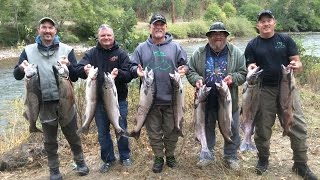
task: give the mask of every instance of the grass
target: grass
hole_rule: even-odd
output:
[[[272,138],[271,139],[271,148],[270,167],[268,173],[262,176],[255,175],[254,168],[257,158],[255,153],[239,153],[240,162],[242,167],[240,172],[233,172],[224,167],[223,159],[223,141],[219,131],[216,128],[217,139],[217,143],[215,148],[217,160],[214,165],[201,169],[195,167],[200,149],[200,144],[195,140],[192,115],[194,89],[186,81],[185,86],[186,93],[185,98],[186,109],[185,116],[185,122],[183,130],[184,138],[179,138],[176,150],[176,157],[178,161],[178,167],[174,169],[169,168],[165,166],[163,172],[159,174],[155,174],[151,172],[151,168],[153,161],[153,156],[151,148],[148,141],[145,128],[142,129],[140,140],[130,139],[131,154],[134,163],[132,167],[128,168],[124,168],[118,163],[106,174],[99,173],[98,169],[101,164],[100,155],[99,151],[100,147],[97,141],[97,132],[94,121],[91,125],[89,135],[81,137],[86,158],[87,163],[90,169],[90,174],[80,179],[186,179],[196,179],[200,180],[209,179],[233,179],[231,180],[242,179],[301,179],[291,172],[292,160],[292,152],[290,148],[290,142],[288,137],[282,137],[282,130],[278,122],[275,124]],[[308,140],[309,148],[308,153],[309,159],[309,164],[312,170],[319,176],[320,168],[320,133],[319,129],[320,125],[320,112],[318,111],[320,103],[320,95],[316,94],[307,87],[301,88],[301,99],[308,126]],[[5,152],[22,142],[28,137],[27,126],[22,116],[23,103],[20,99],[12,103],[13,110],[11,115],[8,115],[11,125],[7,132],[1,137],[0,148],[1,153]],[[46,163],[46,158],[42,158],[36,165],[19,168],[13,171],[5,172],[0,172],[0,179],[44,179],[48,178],[48,171]],[[75,175],[71,168],[72,160],[72,155],[68,144],[60,131],[59,142],[59,154],[61,162],[61,170],[65,179],[78,180],[79,177]],[[138,93],[137,82],[132,82],[130,85],[128,100],[129,104],[128,125],[130,131],[135,124],[134,117],[138,101]],[[82,88],[81,81],[74,86],[79,94],[76,95],[78,104],[83,104],[84,96],[80,93]],[[117,152],[116,143],[114,143],[115,154]],[[79,110],[79,117],[83,116]],[[115,137],[112,133],[113,140],[115,141]]]

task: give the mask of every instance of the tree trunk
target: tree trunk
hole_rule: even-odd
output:
[[[172,15],[172,24],[176,23],[175,22],[175,13],[174,0],[171,0],[172,7],[171,5],[172,10],[171,13],[172,11],[171,17]]]

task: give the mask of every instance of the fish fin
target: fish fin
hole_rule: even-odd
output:
[[[133,131],[128,134],[128,137],[133,137],[137,140],[140,138],[141,130],[137,132]]]
[[[180,137],[184,137],[183,132],[182,134],[182,129],[177,129],[179,128],[175,127],[174,130]]]
[[[43,131],[39,129],[35,126],[36,127],[29,126],[29,131],[30,133],[41,132],[42,134]]]

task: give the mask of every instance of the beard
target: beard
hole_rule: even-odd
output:
[[[220,52],[225,47],[226,43],[224,40],[224,42],[222,41],[217,41],[213,43],[209,43],[210,47],[216,52]]]

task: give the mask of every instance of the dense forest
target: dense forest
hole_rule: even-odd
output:
[[[37,21],[44,16],[49,16],[57,21],[59,30],[59,36],[66,42],[74,43],[91,41],[95,41],[95,32],[98,26],[103,23],[107,23],[114,27],[117,39],[126,49],[130,50],[133,48],[128,45],[136,41],[141,41],[146,33],[136,29],[137,22],[147,22],[153,12],[162,12],[173,25],[183,22],[197,22],[190,25],[197,27],[190,32],[186,32],[185,35],[181,35],[181,30],[173,28],[170,30],[177,32],[176,37],[181,38],[196,37],[200,37],[203,30],[196,29],[203,26],[206,29],[211,22],[218,20],[222,21],[231,26],[234,31],[234,36],[241,36],[245,35],[244,31],[254,31],[257,13],[263,9],[271,9],[277,20],[277,31],[295,32],[320,31],[320,0],[267,0],[263,1],[259,0],[58,0],[54,1],[46,0],[0,0],[1,4],[0,9],[0,46],[14,46],[21,43],[26,44],[33,42],[36,34]]]

